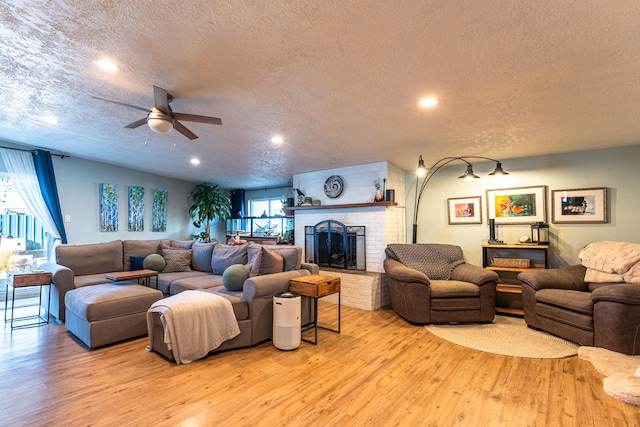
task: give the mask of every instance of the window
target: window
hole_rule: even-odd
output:
[[[284,206],[282,198],[273,199],[253,199],[249,201],[249,216],[256,217],[260,217],[264,216],[269,217],[283,215],[284,210]]]
[[[0,175],[0,279],[4,279],[8,270],[30,270],[47,261],[47,255],[46,232],[35,216],[30,213],[8,177]]]
[[[262,220],[263,217],[279,217],[284,216],[284,206],[282,198],[266,198],[264,199],[253,199],[249,200],[249,216],[259,218],[251,222],[253,227],[252,234],[258,236],[274,236],[283,235],[287,231],[286,226],[281,220],[266,219]]]

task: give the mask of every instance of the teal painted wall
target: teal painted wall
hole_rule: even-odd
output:
[[[187,198],[195,183],[159,176],[102,163],[72,157],[62,159],[54,156],[53,162],[63,215],[71,216],[71,222],[64,223],[69,243],[85,243],[100,242],[119,239],[160,239],[164,238],[189,239],[196,231],[188,214]],[[119,188],[118,232],[99,232],[99,187],[100,183],[117,184]],[[130,233],[127,229],[127,202],[128,186],[142,186],[145,190],[145,214],[144,231]],[[168,207],[167,232],[151,232],[151,213],[154,189],[168,190]]]
[[[496,165],[492,162],[473,163],[475,173],[482,178],[469,182],[457,178],[467,169],[463,163],[457,162],[439,171],[428,183],[419,207],[418,228],[418,243],[452,243],[462,246],[467,262],[478,265],[482,264],[481,241],[489,237],[489,233],[486,209],[486,190],[532,186],[547,186],[546,195],[547,221],[550,225],[551,244],[550,255],[551,266],[570,265],[580,263],[578,256],[580,249],[589,243],[605,240],[635,242],[640,243],[640,227],[637,220],[640,209],[640,197],[637,189],[640,178],[640,145],[610,149],[596,150],[545,156],[511,159],[502,159],[503,167],[511,175],[503,177],[487,177]],[[555,224],[551,222],[551,190],[598,188],[607,186],[608,222],[603,224]],[[482,196],[483,224],[448,225],[447,217],[447,198]],[[406,173],[407,193],[407,242],[411,242],[416,180],[415,174],[411,171]],[[514,244],[520,236],[531,234],[530,225],[498,225],[496,238]],[[426,161],[428,168],[432,164]],[[466,153],[455,153],[462,156]]]

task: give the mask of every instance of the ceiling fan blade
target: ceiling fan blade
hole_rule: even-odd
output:
[[[147,123],[147,119],[146,117],[130,124],[126,125],[125,128],[128,128],[133,129],[143,125]]]
[[[175,119],[180,120],[195,122],[206,123],[211,124],[222,125],[222,121],[220,118],[204,116],[191,114],[181,113],[177,113],[173,112],[172,114]]]
[[[197,139],[199,137],[196,135],[179,122],[179,121],[175,120],[174,123],[174,129],[176,130],[191,140]]]
[[[169,95],[165,90],[154,85],[153,87],[154,93],[154,106],[159,110],[165,113],[169,113]]]
[[[144,108],[129,104],[100,97],[96,96],[92,96],[92,98],[108,102],[119,105],[128,107],[133,108],[147,112],[151,111],[147,108]]]

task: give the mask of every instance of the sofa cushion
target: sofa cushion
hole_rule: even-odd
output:
[[[251,264],[252,265],[250,274],[252,277],[261,275],[272,274],[283,272],[284,264],[283,256],[276,252],[270,251],[263,247],[255,256]]]
[[[223,272],[222,279],[223,286],[228,290],[233,291],[242,291],[243,285],[245,280],[249,278],[250,272],[249,268],[243,264],[235,264],[230,266]]]
[[[162,256],[165,260],[166,264],[162,272],[165,273],[178,272],[191,271],[191,267],[192,251],[183,249],[163,249]]]
[[[536,302],[560,307],[566,310],[585,314],[589,315],[593,315],[593,304],[590,292],[577,291],[561,289],[542,289],[535,293]]]
[[[215,276],[209,273],[191,270],[192,271],[184,272],[160,273],[158,277],[158,289],[162,291],[165,295],[172,295],[187,290],[199,289],[199,286],[191,286],[191,280],[202,280],[202,282],[197,282],[204,288],[221,285],[221,276]],[[174,283],[185,281],[189,284],[184,287],[178,287],[176,291],[174,291]]]
[[[141,256],[131,256],[130,259],[130,270],[140,270],[144,269],[143,264],[145,257]]]
[[[469,297],[476,298],[480,296],[480,287],[474,284],[467,282],[452,280],[431,280],[431,297],[435,299],[444,298],[458,298]]]
[[[65,266],[72,270],[76,276],[88,275],[123,271],[123,247],[121,239],[109,242],[85,244],[67,244],[56,246],[56,262],[61,265]]]
[[[124,240],[122,242],[124,262],[124,271],[132,270],[131,265],[131,257],[145,257],[150,254],[155,253],[160,242],[160,240]]]
[[[211,262],[212,270],[213,274],[222,275],[228,267],[234,264],[247,264],[247,244],[244,244],[235,246],[218,244],[214,246]]]
[[[85,287],[68,291],[65,297],[66,308],[81,318],[91,322],[114,318],[147,311],[154,302],[162,299],[162,293],[156,290],[141,285],[121,283],[123,284],[107,284]]]
[[[166,262],[164,258],[161,255],[153,253],[144,258],[143,265],[144,269],[149,269],[154,270],[160,272],[165,268]]]
[[[196,242],[191,246],[192,254],[192,269],[195,270],[205,272],[212,272],[212,255],[215,243],[204,243]]]
[[[251,269],[254,258],[263,247],[268,250],[282,255],[284,262],[284,266],[283,271],[288,271],[300,269],[302,261],[302,248],[298,246],[288,245],[271,245],[265,246],[251,242],[248,249],[248,260]]]
[[[74,276],[74,288],[78,288],[86,286],[108,283],[112,283],[111,279],[107,279],[105,273],[100,273],[93,275],[88,275]]]
[[[211,287],[213,288],[204,289],[201,291],[218,295],[223,297],[231,302],[236,320],[240,321],[249,319],[249,309],[247,301],[243,297],[242,292],[229,291],[223,286]]]
[[[195,241],[189,240],[186,241],[182,240],[170,240],[169,245],[170,248],[191,249],[194,242]]]

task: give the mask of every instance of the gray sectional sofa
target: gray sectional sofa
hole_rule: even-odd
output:
[[[265,245],[265,249],[278,252],[284,258],[283,272],[248,277],[239,291],[229,290],[222,285],[222,274],[227,267],[234,264],[246,264],[250,266],[263,246],[252,243],[236,246],[222,245],[214,243],[194,243],[190,241],[164,240],[117,240],[109,242],[86,244],[69,244],[56,247],[56,263],[44,263],[38,268],[52,272],[50,313],[60,321],[65,321],[65,296],[68,291],[81,287],[112,282],[105,277],[108,273],[132,270],[132,260],[161,252],[161,248],[190,251],[191,263],[185,271],[159,272],[157,285],[166,297],[187,290],[201,290],[223,296],[231,302],[242,334],[220,347],[231,348],[253,345],[272,338],[272,296],[279,292],[286,291],[292,278],[318,273],[318,265],[302,263],[302,250],[299,246],[279,245]]]

